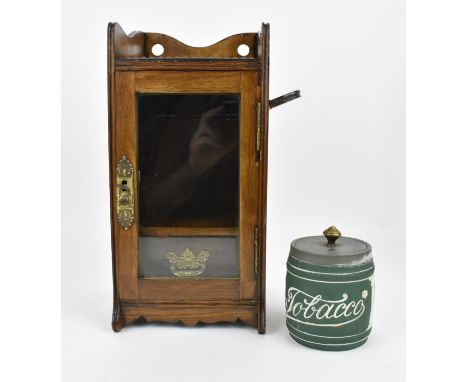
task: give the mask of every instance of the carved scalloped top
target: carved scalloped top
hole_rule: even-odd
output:
[[[200,59],[204,58],[217,59],[254,59],[258,57],[259,37],[259,33],[244,33],[233,35],[206,47],[195,47],[187,45],[172,37],[164,34],[158,33],[133,32],[128,35],[125,33],[118,23],[109,23],[108,30],[110,41],[113,41],[114,57],[120,59],[156,59],[160,60],[169,59]],[[158,44],[162,46],[163,52],[154,54],[153,47]],[[247,49],[244,45],[248,46],[248,52],[246,53]]]

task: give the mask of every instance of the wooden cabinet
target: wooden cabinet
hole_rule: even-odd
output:
[[[239,320],[257,328],[259,333],[265,333],[265,250],[268,111],[270,107],[268,93],[269,25],[263,23],[261,32],[234,35],[208,47],[194,49],[165,34],[136,32],[127,35],[116,22],[108,26],[109,146],[114,296],[112,326],[115,331],[141,317],[149,321],[181,322],[187,325]],[[277,105],[297,96],[297,92],[271,102]]]

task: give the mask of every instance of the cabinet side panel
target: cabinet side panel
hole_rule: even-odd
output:
[[[114,170],[113,175],[113,196],[115,204],[116,190],[115,168],[119,160],[124,156],[129,159],[133,166],[133,172],[134,180],[138,172],[136,150],[136,115],[134,85],[134,73],[130,72],[115,72],[115,134],[113,139],[114,143],[114,163],[111,164]],[[113,215],[116,261],[117,282],[119,295],[121,299],[138,299],[138,275],[137,270],[138,248],[138,215],[137,203],[135,203],[134,210],[134,222],[126,231],[119,223],[115,211]],[[137,192],[136,182],[134,181],[133,194],[136,201]]]
[[[114,145],[115,117],[115,80],[114,76],[115,70],[115,56],[114,49],[115,27],[114,23],[109,23],[107,30],[107,64],[108,86],[108,137],[109,169],[110,205],[110,217],[111,239],[112,263],[113,295],[113,305],[112,324],[113,330],[117,331],[121,329],[122,325],[120,318],[120,302],[118,294],[115,245],[114,226],[114,204],[113,191],[114,187],[113,180],[113,163],[115,162],[113,149]]]
[[[261,131],[262,146],[261,171],[260,196],[260,215],[259,262],[258,315],[258,332],[264,334],[266,329],[265,320],[265,297],[266,275],[266,233],[267,211],[267,180],[268,158],[268,129],[269,107],[269,42],[270,38],[269,31],[269,24],[262,24],[261,50],[262,54],[261,60],[262,62],[261,87],[262,122]]]
[[[258,225],[258,192],[259,166],[255,159],[256,145],[256,129],[257,119],[256,115],[257,105],[257,84],[258,72],[244,72],[241,76],[241,84],[242,88],[241,99],[241,115],[242,127],[241,131],[240,172],[240,220],[241,224],[240,247],[241,258],[240,265],[241,284],[240,293],[240,299],[255,299],[256,284],[254,248],[254,230],[256,225]]]

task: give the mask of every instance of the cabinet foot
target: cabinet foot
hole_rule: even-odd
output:
[[[120,332],[124,326],[123,318],[121,316],[120,305],[116,306],[115,305],[112,317],[112,328],[114,332]]]

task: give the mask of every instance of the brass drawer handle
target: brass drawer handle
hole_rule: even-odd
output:
[[[126,230],[131,226],[134,220],[134,208],[133,185],[133,168],[131,162],[124,155],[119,161],[116,167],[116,184],[117,214],[120,225]]]
[[[175,252],[170,252],[166,254],[167,261],[171,264],[170,268],[172,273],[177,276],[181,276],[190,277],[197,276],[203,273],[206,268],[205,264],[208,260],[210,256],[209,252],[205,250],[200,251],[198,255],[194,256],[192,251],[187,248],[178,257]]]

